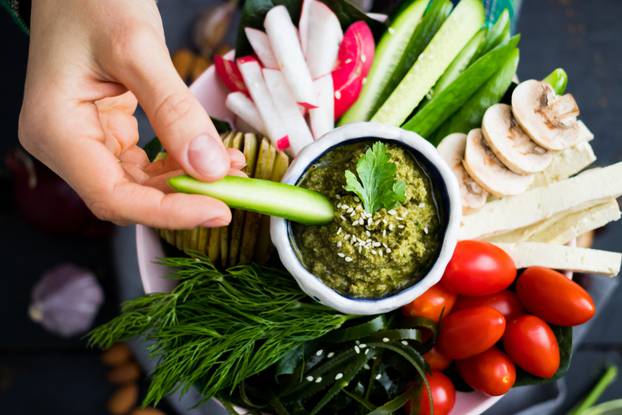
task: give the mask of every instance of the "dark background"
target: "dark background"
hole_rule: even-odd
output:
[[[24,223],[15,212],[10,201],[10,187],[1,161],[6,153],[17,145],[17,123],[25,73],[28,41],[5,13],[0,13],[0,32],[2,58],[0,90],[0,247],[3,269],[0,276],[0,414],[23,415],[40,414],[105,414],[105,402],[114,389],[105,380],[106,369],[99,363],[99,352],[87,350],[80,339],[62,340],[51,335],[29,320],[27,313],[31,287],[43,271],[62,262],[70,261],[91,268],[102,281],[108,300],[97,319],[104,322],[116,313],[117,296],[114,278],[111,241],[49,236],[39,233]],[[581,1],[577,0],[524,0],[518,28],[522,35],[519,75],[521,79],[542,78],[557,66],[565,67],[569,75],[569,91],[574,94],[582,109],[582,117],[596,136],[594,145],[600,164],[609,164],[622,159],[622,100],[622,28],[619,21],[622,16],[622,0]],[[559,413],[563,413],[586,393],[607,363],[622,364],[622,289],[619,285],[608,304],[598,310],[598,316],[576,354],[570,371],[566,377],[569,389],[569,398]],[[597,235],[596,246],[613,250],[622,250],[622,228],[620,224],[613,224]],[[604,395],[605,400],[622,397],[622,381],[618,380]]]

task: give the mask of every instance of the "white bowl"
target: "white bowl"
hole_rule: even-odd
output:
[[[376,123],[363,122],[351,124],[335,129],[305,148],[291,164],[282,181],[294,185],[298,183],[301,177],[314,162],[328,151],[340,145],[361,139],[378,139],[399,144],[409,149],[420,158],[428,161],[431,169],[435,169],[440,183],[434,183],[445,187],[441,190],[447,215],[447,222],[440,251],[434,264],[425,276],[414,284],[394,294],[377,299],[355,298],[342,295],[327,285],[319,278],[307,270],[300,261],[295,251],[290,234],[290,222],[281,218],[271,217],[271,239],[277,250],[281,261],[285,267],[294,277],[303,291],[317,301],[346,314],[370,315],[389,312],[409,303],[422,294],[440,280],[457,242],[459,226],[461,221],[461,200],[459,187],[455,176],[449,167],[430,143],[415,133],[398,128]]]

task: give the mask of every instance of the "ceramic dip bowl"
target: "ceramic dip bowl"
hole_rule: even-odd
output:
[[[319,158],[337,147],[363,141],[373,142],[378,141],[399,146],[406,150],[423,168],[427,174],[434,192],[439,215],[440,229],[439,234],[440,246],[427,272],[413,284],[379,298],[353,297],[340,293],[311,272],[303,265],[294,235],[292,223],[284,219],[272,217],[271,222],[271,237],[283,264],[297,281],[303,291],[319,302],[347,314],[371,315],[385,313],[396,309],[412,301],[439,281],[453,253],[457,241],[462,209],[459,187],[454,174],[432,145],[417,134],[395,127],[366,122],[350,124],[332,131],[305,148],[294,161],[283,178],[283,182],[294,185],[299,184],[305,173]]]

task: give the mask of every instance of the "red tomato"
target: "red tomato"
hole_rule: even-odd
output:
[[[447,289],[456,293],[469,296],[482,296],[496,293],[505,289],[511,285],[516,276],[516,267],[510,256],[497,246],[486,242],[470,240],[459,241],[440,283]]]
[[[437,322],[439,321],[441,315],[447,315],[453,307],[456,300],[456,295],[446,290],[438,284],[433,286],[420,296],[413,301],[402,308],[402,311],[404,315],[412,317],[425,317]]]
[[[595,305],[590,295],[582,287],[559,272],[547,268],[537,267],[531,267],[524,271],[519,278],[516,287],[519,299],[528,311],[550,323],[561,326],[573,326],[582,324],[591,319],[595,312]]]
[[[450,379],[439,371],[434,371],[430,374],[426,376],[431,390],[433,405],[433,415],[448,415],[455,405],[456,393],[454,386]],[[431,415],[428,395],[426,387],[422,385],[422,389],[419,400],[419,408],[418,415]],[[405,406],[405,412],[410,415],[412,403],[409,400]]]
[[[454,359],[463,359],[483,352],[491,347],[502,338],[506,325],[504,316],[496,310],[490,307],[483,306],[479,307],[470,308],[455,312],[444,318],[441,324],[438,339],[438,346],[443,353],[448,357]]]
[[[505,354],[495,347],[493,347],[482,353],[464,360],[460,360],[456,363],[459,374],[467,384],[473,388],[489,395],[496,396],[502,395],[508,392],[514,384],[516,379],[516,370],[514,364]]]
[[[451,363],[451,359],[448,358],[444,355],[435,347],[434,347],[423,355],[425,360],[428,364],[431,370],[443,371],[448,368]]]
[[[539,377],[546,378],[551,378],[558,370],[560,363],[560,356],[558,342],[553,332],[546,322],[535,316],[525,315],[517,318],[509,323],[503,340],[504,347],[506,352],[514,362],[518,366],[527,372]]]
[[[517,296],[514,292],[506,290],[498,293],[485,296],[473,297],[459,297],[453,309],[454,311],[481,306],[488,306],[495,309],[503,315],[507,322],[520,315],[524,314],[524,309]]]

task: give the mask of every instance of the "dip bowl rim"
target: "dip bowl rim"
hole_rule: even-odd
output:
[[[433,145],[416,133],[392,126],[371,122],[357,122],[334,129],[303,149],[287,170],[281,182],[295,185],[311,164],[327,152],[345,142],[358,139],[377,138],[383,141],[393,141],[397,144],[417,152],[429,162],[437,171],[445,186],[448,201],[447,212],[447,220],[441,246],[436,259],[425,276],[415,283],[393,294],[379,298],[353,298],[341,294],[326,284],[318,277],[305,268],[298,257],[289,234],[289,221],[281,218],[272,217],[270,227],[271,238],[283,265],[295,279],[302,290],[316,301],[346,314],[368,315],[387,313],[411,302],[440,281],[457,243],[462,214],[460,189],[455,175]]]

